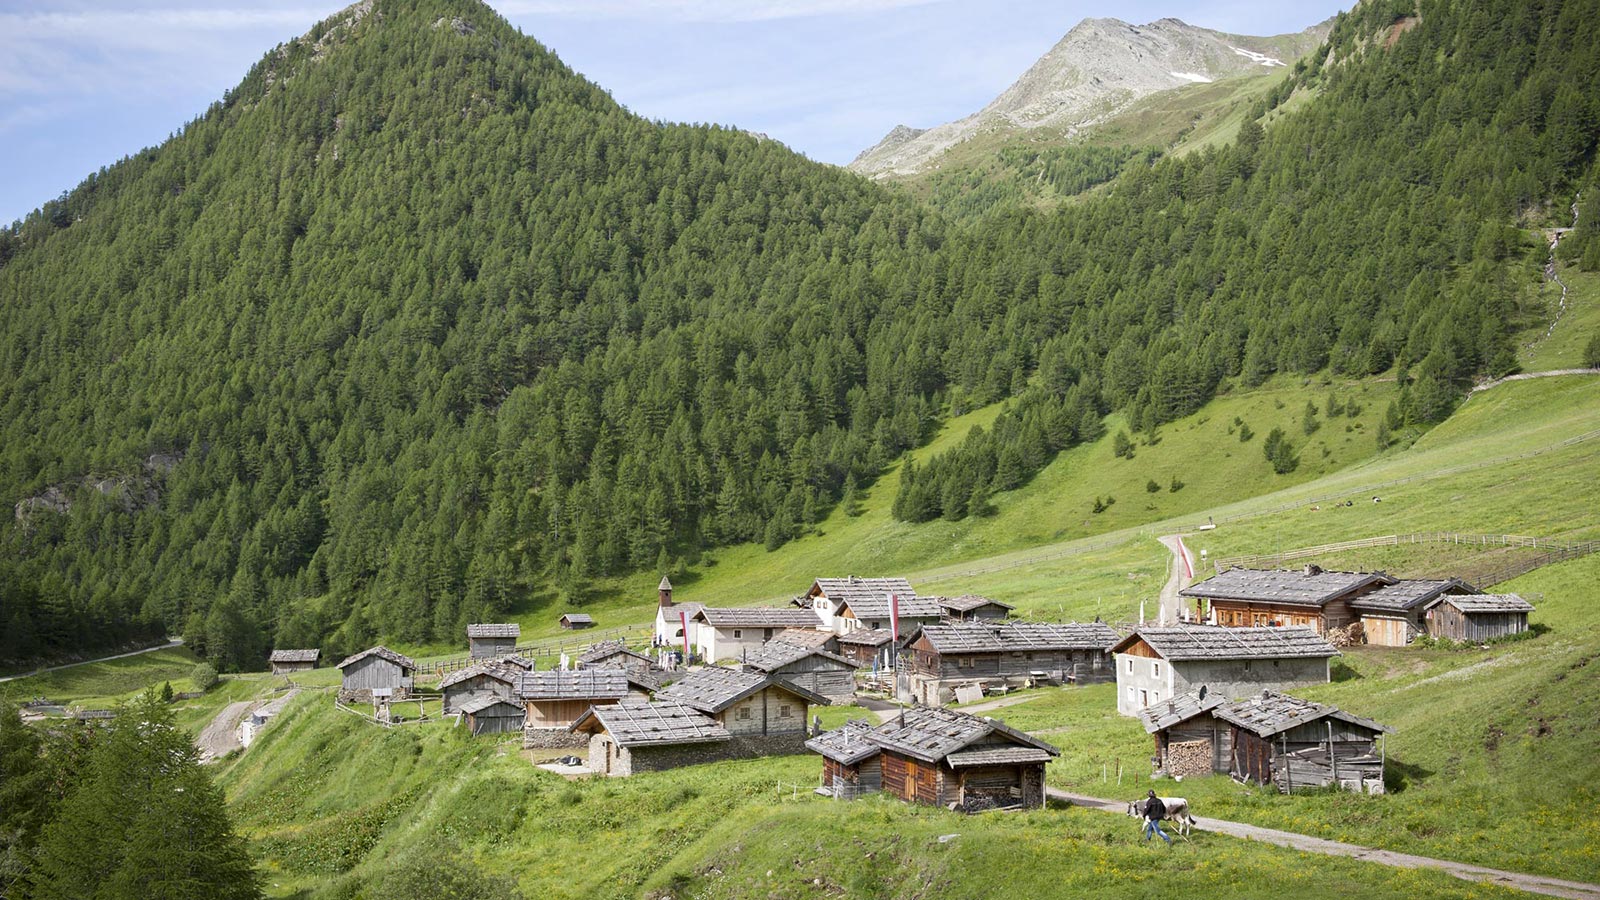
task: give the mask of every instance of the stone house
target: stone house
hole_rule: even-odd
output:
[[[900,654],[901,697],[934,707],[958,701],[957,691],[966,687],[981,691],[1004,687],[1019,687],[1041,683],[1094,683],[1112,680],[1109,650],[1119,636],[1105,623],[1051,623],[968,621],[924,625],[909,636]]]
[[[531,748],[582,746],[584,739],[575,738],[568,729],[592,707],[625,702],[644,702],[648,700],[648,691],[630,682],[629,673],[624,669],[541,670],[524,673],[518,677],[516,697],[525,707],[524,747]]]
[[[414,690],[414,676],[417,666],[412,659],[382,646],[377,646],[353,655],[340,662],[337,666],[341,671],[342,682],[339,698],[345,702],[373,702],[375,689],[392,700],[403,700]]]
[[[855,690],[855,674],[859,664],[843,656],[820,649],[787,643],[780,637],[755,650],[748,652],[740,665],[743,670],[764,675],[771,675],[788,683],[802,687],[835,703],[846,704],[852,702]]]
[[[490,659],[514,653],[520,634],[520,625],[513,623],[476,623],[467,625],[467,634],[469,646],[469,657],[474,660]]]
[[[852,576],[840,578],[818,578],[800,599],[809,604],[819,617],[821,629],[841,633],[835,626],[834,617],[842,603],[848,600],[870,597],[884,598],[891,593],[903,599],[914,599],[916,595],[908,580],[902,577],[864,577]]]
[[[786,754],[802,752],[805,739],[810,705],[828,705],[828,699],[808,689],[770,675],[711,666],[693,672],[657,693],[656,700],[685,705],[713,719],[728,731],[732,740],[726,751],[730,758]]]
[[[1251,695],[1265,689],[1276,690],[1330,681],[1330,660],[1339,652],[1319,634],[1309,627],[1227,627],[1186,624],[1173,626],[1141,627],[1112,647],[1118,687],[1118,712],[1129,716],[1201,686],[1230,699]]]
[[[590,707],[570,728],[575,738],[588,743],[588,767],[596,773],[618,777],[726,759],[733,737],[725,727],[700,711],[680,703],[658,702]]]

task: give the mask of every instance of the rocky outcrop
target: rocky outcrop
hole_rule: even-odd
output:
[[[41,510],[63,515],[70,514],[77,496],[89,491],[111,498],[130,511],[157,503],[160,498],[160,483],[164,476],[183,461],[183,453],[176,451],[155,452],[143,459],[137,473],[105,476],[89,475],[73,480],[49,485],[39,492],[18,501],[14,506],[14,515],[17,522],[25,525],[29,523],[33,514]]]

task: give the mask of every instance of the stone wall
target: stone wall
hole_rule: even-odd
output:
[[[564,728],[524,727],[523,732],[523,748],[528,749],[550,749],[581,748],[589,745],[589,735],[582,733],[573,733]]]

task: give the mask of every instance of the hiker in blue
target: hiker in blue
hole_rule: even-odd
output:
[[[1166,816],[1166,807],[1153,790],[1150,790],[1146,799],[1144,811],[1145,824],[1143,831],[1143,839],[1146,843],[1151,839],[1152,833],[1160,836],[1169,846],[1173,843],[1170,838],[1160,827],[1160,823]]]

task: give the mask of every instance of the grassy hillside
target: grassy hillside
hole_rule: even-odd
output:
[[[1583,272],[1573,265],[1562,265],[1559,277],[1568,285],[1567,310],[1556,320],[1561,293],[1560,285],[1542,281],[1524,304],[1531,320],[1529,327],[1518,337],[1519,359],[1526,372],[1578,367],[1583,364],[1583,351],[1588,341],[1600,331],[1600,273]]]

